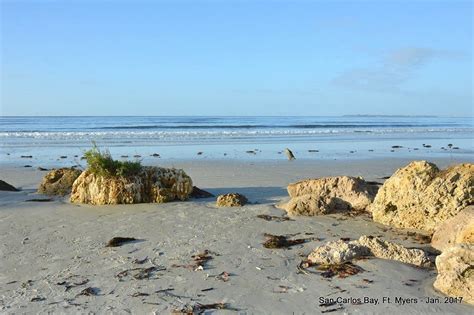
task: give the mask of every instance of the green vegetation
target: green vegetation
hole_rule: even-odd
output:
[[[101,152],[94,142],[93,148],[85,152],[84,155],[88,164],[88,169],[93,173],[97,175],[104,176],[110,176],[125,177],[132,176],[137,174],[141,171],[142,167],[141,163],[138,161],[133,162],[131,161],[122,161],[114,160],[111,155],[109,151]]]

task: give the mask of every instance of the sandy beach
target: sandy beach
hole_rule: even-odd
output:
[[[67,313],[164,314],[195,304],[226,303],[229,309],[206,312],[252,314],[315,314],[334,311],[334,314],[466,314],[473,311],[471,305],[450,302],[432,288],[436,273],[434,269],[423,269],[398,262],[373,258],[356,261],[362,272],[345,278],[325,278],[317,270],[299,271],[297,266],[315,247],[328,241],[343,238],[357,239],[362,235],[375,235],[410,247],[428,248],[408,235],[405,230],[391,228],[375,223],[366,215],[352,217],[336,214],[311,217],[299,217],[286,221],[266,221],[256,216],[264,214],[282,217],[285,213],[274,205],[288,199],[286,187],[289,183],[306,178],[340,175],[363,176],[366,180],[382,182],[398,168],[408,163],[408,158],[342,161],[203,161],[161,161],[160,166],[183,168],[192,178],[195,185],[216,195],[231,192],[243,193],[251,203],[241,208],[217,208],[213,198],[158,204],[99,206],[70,204],[67,197],[56,197],[50,202],[27,201],[48,198],[35,193],[44,173],[33,168],[1,167],[0,178],[20,189],[19,193],[0,191],[0,313],[9,314]],[[264,233],[283,235],[309,239],[306,243],[285,249],[268,249],[263,247]],[[138,241],[117,247],[104,247],[110,238],[119,237],[135,237]],[[193,256],[207,250],[211,259],[205,262],[202,268],[193,268]],[[460,162],[473,162],[448,159],[434,159],[438,166],[443,167]],[[328,303],[328,298],[337,299],[337,303]]]

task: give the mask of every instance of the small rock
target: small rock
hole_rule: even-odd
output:
[[[248,203],[248,202],[247,198],[243,195],[236,193],[227,193],[229,194],[220,195],[218,196],[216,204],[219,207],[240,207]]]
[[[18,189],[13,186],[2,180],[0,180],[0,191],[19,191]]]

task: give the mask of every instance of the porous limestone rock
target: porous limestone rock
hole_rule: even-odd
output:
[[[55,169],[47,173],[43,178],[38,189],[38,193],[49,195],[58,195],[63,196],[70,193],[74,182],[80,175],[82,171],[72,168],[58,168],[60,169]]]
[[[318,247],[308,256],[308,260],[315,264],[341,264],[352,260],[358,258],[365,256],[370,256],[370,253],[367,248],[361,246],[356,242],[346,242],[342,240],[335,241],[331,241],[323,245]]]
[[[278,206],[287,211],[289,215],[306,215],[310,216],[314,215],[332,213],[337,211],[352,210],[364,210],[371,203],[375,196],[377,189],[376,185],[372,185],[368,183],[361,178],[344,176],[339,176],[335,177],[328,177],[304,180],[299,182],[290,184],[287,188],[289,194],[291,198],[289,202]]]
[[[0,180],[0,191],[18,191],[18,189],[13,186],[2,180]]]
[[[436,266],[438,273],[434,286],[439,291],[449,296],[456,297],[463,297],[463,301],[474,305],[474,245],[470,244],[459,244],[449,248],[436,258]]]
[[[172,169],[146,166],[137,175],[124,177],[114,176],[102,176],[94,174],[88,170],[84,171],[74,183],[70,200],[74,203],[83,203],[95,205],[116,204],[151,203],[162,203],[177,200],[187,200],[192,191],[193,187],[191,178],[181,169]]]
[[[216,204],[218,207],[239,207],[244,205],[248,202],[247,198],[243,195],[236,193],[227,193],[229,194],[219,195],[217,199]]]
[[[426,253],[420,249],[409,249],[401,245],[383,240],[377,237],[367,236],[363,235],[357,240],[347,242],[341,240],[329,242],[322,246],[316,248],[308,257],[311,262],[317,264],[340,264],[355,259],[366,256],[373,256],[384,259],[400,261],[401,262],[418,266],[427,267],[432,265]]]
[[[445,221],[437,227],[432,237],[431,246],[441,251],[443,251],[450,247],[461,243],[474,244],[474,206],[469,206],[460,212],[455,216]]]
[[[465,163],[453,166],[441,172],[434,164],[423,161],[415,161],[402,168],[397,170],[381,187],[369,209],[372,213],[374,221],[401,228],[414,228],[432,232],[436,226],[454,216],[467,206],[474,203],[474,164]]]

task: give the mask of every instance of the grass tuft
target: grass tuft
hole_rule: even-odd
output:
[[[141,163],[138,161],[133,162],[131,161],[122,161],[114,160],[108,150],[102,152],[94,142],[93,148],[89,150],[84,153],[85,158],[88,164],[88,169],[93,173],[100,176],[111,177],[127,177],[137,175],[141,171],[142,167]]]

